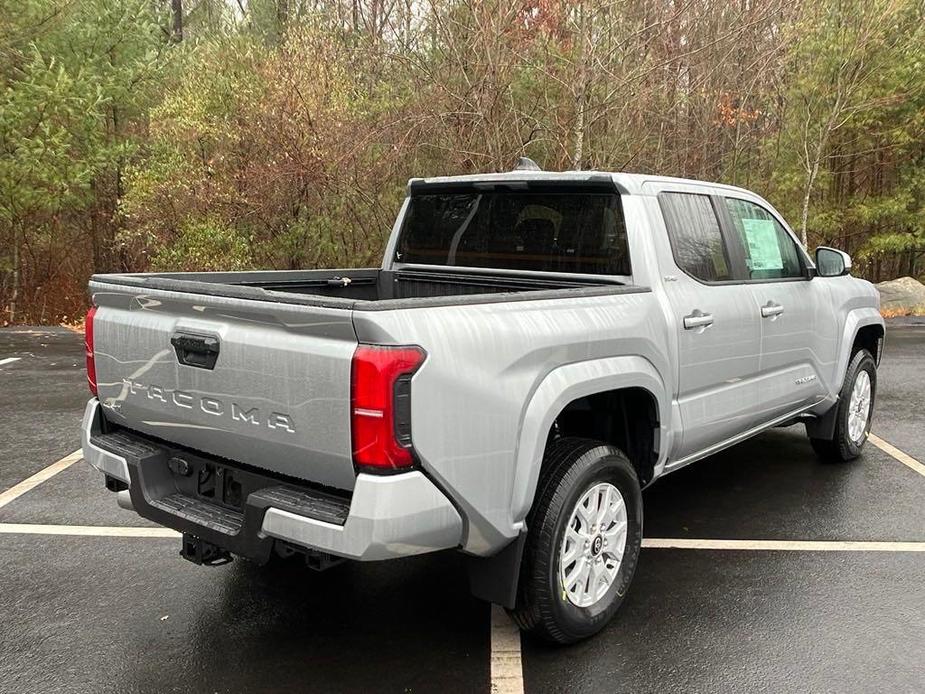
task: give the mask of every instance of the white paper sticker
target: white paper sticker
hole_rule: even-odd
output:
[[[750,258],[750,269],[754,271],[777,270],[783,269],[783,262],[773,220],[743,218],[741,220]]]

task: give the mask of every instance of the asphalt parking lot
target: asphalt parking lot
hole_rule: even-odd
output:
[[[563,650],[516,639],[500,612],[469,597],[462,560],[450,553],[379,564],[347,564],[321,574],[291,567],[260,568],[239,560],[220,568],[199,568],[177,557],[179,541],[117,506],[98,474],[80,459],[14,499],[0,502],[0,692],[94,692],[521,691],[760,691],[925,692],[925,496],[925,473],[872,444],[853,465],[817,463],[801,427],[774,430],[659,481],[645,492],[647,548],[643,550],[633,587],[616,621],[597,638]],[[0,329],[0,407],[6,424],[0,442],[0,497],[79,447],[78,427],[86,399],[81,336],[65,329]],[[880,376],[873,430],[878,437],[918,461],[925,461],[925,320],[890,323]]]

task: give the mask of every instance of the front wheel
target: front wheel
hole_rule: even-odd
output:
[[[811,443],[818,456],[826,461],[843,462],[853,460],[859,456],[870,431],[876,391],[877,375],[876,364],[870,352],[862,349],[855,354],[848,367],[837,406],[834,436],[830,439],[811,438]]]
[[[641,544],[643,519],[641,490],[635,470],[624,454],[616,448],[592,440],[563,437],[549,446],[544,461],[544,474],[535,505],[528,519],[529,534],[523,561],[516,609],[508,612],[522,630],[545,640],[561,644],[574,642],[593,635],[605,626],[622,603],[635,571]]]

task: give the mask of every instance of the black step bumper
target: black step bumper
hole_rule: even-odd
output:
[[[261,532],[266,510],[271,507],[336,525],[343,525],[349,515],[350,499],[307,487],[299,488],[275,478],[228,462],[166,445],[128,430],[119,430],[109,433],[91,434],[90,444],[125,460],[129,477],[128,488],[132,505],[138,514],[161,525],[195,537],[235,554],[263,563],[268,559],[276,540]]]

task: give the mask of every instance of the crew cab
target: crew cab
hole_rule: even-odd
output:
[[[379,268],[257,272],[108,274],[92,276],[86,330],[87,371],[91,392],[83,423],[83,453],[124,507],[182,534],[181,555],[199,564],[221,564],[238,555],[259,563],[296,555],[318,570],[346,560],[375,561],[450,549],[466,554],[473,593],[506,607],[522,629],[554,642],[569,643],[598,632],[619,608],[637,565],[643,533],[643,488],[660,477],[772,427],[802,423],[820,457],[846,462],[859,456],[870,428],[884,328],[875,287],[850,275],[850,258],[840,250],[819,247],[811,259],[780,214],[762,197],[738,187],[665,177],[605,172],[542,172],[528,161],[509,173],[411,179]]]

